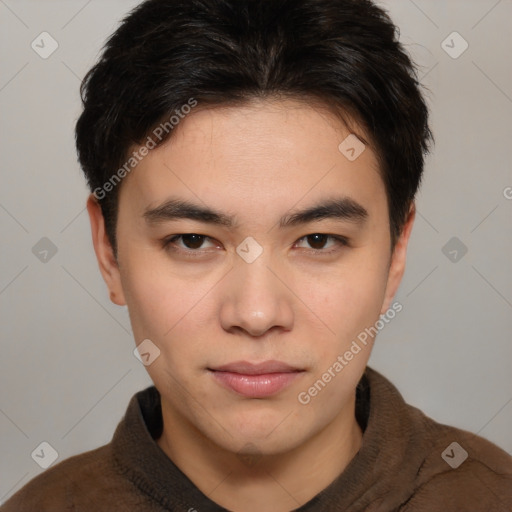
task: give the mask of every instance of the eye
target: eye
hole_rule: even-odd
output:
[[[172,237],[168,238],[163,241],[163,246],[168,249],[186,252],[200,252],[199,249],[205,249],[218,247],[218,244],[213,243],[212,239],[204,235],[193,233],[187,233],[185,234],[173,235]],[[210,244],[205,246],[205,242]]]
[[[334,252],[342,246],[347,246],[348,242],[346,238],[340,236],[318,233],[314,233],[301,238],[296,242],[296,246],[308,249],[308,247],[302,244],[307,243],[314,252],[329,253]]]
[[[220,243],[208,236],[195,233],[188,233],[184,234],[177,234],[167,238],[162,241],[163,248],[170,251],[179,252],[189,255],[199,255],[210,251],[206,250],[220,247]],[[348,245],[348,240],[341,236],[318,233],[315,233],[304,236],[295,243],[295,247],[303,249],[310,249],[310,252],[323,254],[327,254],[335,252],[341,247]]]

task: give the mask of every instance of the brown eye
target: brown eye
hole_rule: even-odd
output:
[[[195,254],[204,254],[208,250],[218,247],[216,241],[205,235],[193,233],[186,233],[184,234],[174,235],[162,240],[162,247],[167,250],[174,251],[181,251],[181,253],[185,253],[190,255]]]
[[[309,249],[312,251],[318,251],[318,254],[326,254],[333,253],[340,249],[349,245],[348,241],[345,237],[321,233],[312,233],[314,234],[307,235],[303,237],[296,243],[298,248],[305,249]]]
[[[306,237],[307,241],[311,248],[318,250],[323,249],[329,238],[330,238],[329,235],[321,234],[311,234]]]
[[[203,244],[206,237],[204,235],[192,234],[183,234],[185,235],[181,235],[182,242],[185,247],[189,249],[199,249],[202,245]]]

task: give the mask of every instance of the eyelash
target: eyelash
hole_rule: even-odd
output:
[[[166,250],[176,253],[180,253],[192,257],[201,257],[206,251],[198,249],[183,249],[174,245],[175,242],[181,238],[188,235],[196,235],[204,238],[203,242],[207,240],[215,240],[210,237],[196,233],[182,233],[184,234],[173,235],[162,240],[162,247]],[[305,249],[308,253],[316,255],[328,255],[337,251],[342,247],[349,247],[349,240],[342,236],[325,233],[312,233],[302,237],[295,242],[294,245],[306,239],[310,236],[316,235],[320,235],[328,237],[328,240],[332,240],[336,242],[337,246],[329,250],[317,249]]]

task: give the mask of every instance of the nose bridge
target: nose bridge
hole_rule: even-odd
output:
[[[291,295],[286,288],[275,275],[275,270],[271,270],[268,255],[262,252],[257,258],[250,262],[246,261],[243,256],[239,258],[230,274],[228,288],[224,294],[221,312],[221,321],[225,330],[232,330],[236,328],[240,328],[257,337],[270,329],[277,326],[286,329],[290,329],[293,322],[293,312]]]
[[[237,280],[237,285],[239,296],[242,300],[247,300],[254,301],[255,306],[262,298],[267,302],[276,300],[279,292],[278,287],[279,283],[269,268],[270,263],[265,256],[262,256],[252,263],[239,262],[235,270],[235,277]]]

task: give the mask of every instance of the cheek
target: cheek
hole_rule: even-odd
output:
[[[162,274],[157,272],[155,268],[142,270],[138,267],[128,267],[123,278],[123,285],[136,345],[148,339],[158,347],[159,355],[152,363],[145,367],[151,379],[161,391],[169,388],[180,389],[179,382],[188,387],[187,380],[189,366],[183,362],[192,362],[190,351],[195,350],[194,345],[195,338],[190,328],[190,316],[193,309],[193,302],[197,302],[196,298],[185,292],[185,288],[179,280],[166,277],[162,278]],[[175,393],[177,401],[185,398]]]
[[[194,289],[161,268],[147,259],[144,265],[137,264],[137,255],[132,255],[122,268],[121,275],[125,296],[130,314],[134,334],[136,340],[147,338],[154,340],[160,345],[162,341],[169,337],[189,310],[200,300],[201,291],[198,287]]]
[[[330,346],[331,351],[334,347],[339,350],[347,345],[362,331],[375,323],[379,316],[384,298],[387,279],[386,257],[378,256],[375,250],[373,258],[369,250],[366,258],[361,252],[352,261],[348,261],[337,270],[326,275],[305,277],[304,294],[305,302],[325,327],[327,338],[331,337],[336,340],[335,347]]]
[[[194,279],[186,279],[177,275],[157,258],[150,259],[147,254],[138,256],[132,253],[125,263],[121,276],[133,332],[137,345],[144,339],[149,339],[159,347],[162,357],[160,362],[165,361],[172,371],[179,373],[182,366],[178,362],[199,360],[204,352],[200,345],[205,336],[199,336],[198,332],[203,332],[210,322],[212,317],[211,291],[219,277],[212,275]],[[148,366],[147,369],[152,376],[162,364]],[[136,263],[142,260],[146,263],[143,266]]]

